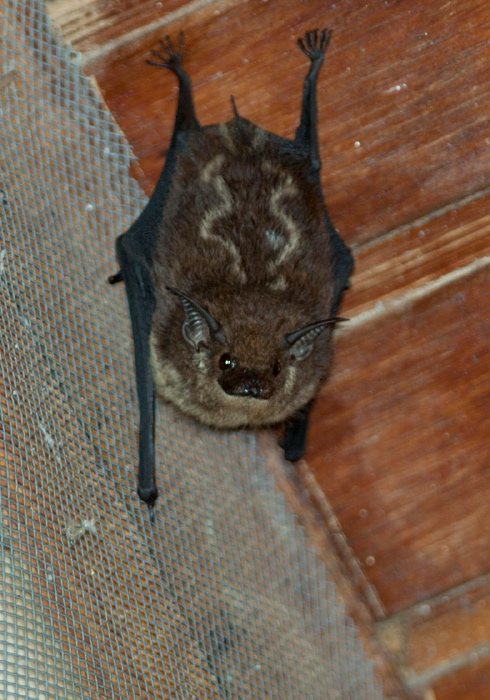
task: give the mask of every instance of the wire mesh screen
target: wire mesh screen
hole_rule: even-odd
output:
[[[0,93],[1,185],[0,297],[1,301],[0,470],[1,474],[0,697],[11,699],[191,698],[374,699],[383,695],[323,568],[319,565],[265,469],[251,433],[217,433],[200,427],[163,405],[157,429],[160,497],[153,526],[136,495],[137,415],[130,329],[123,288],[109,287],[106,276],[115,271],[114,238],[130,224],[144,203],[136,185],[128,177],[130,150],[78,71],[76,55],[63,48],[52,32],[41,2],[34,0],[2,0],[1,19],[3,29],[1,73],[7,75]]]

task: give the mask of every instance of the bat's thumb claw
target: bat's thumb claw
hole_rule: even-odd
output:
[[[123,281],[122,271],[118,271],[118,272],[108,277],[108,282],[113,285],[119,282]]]

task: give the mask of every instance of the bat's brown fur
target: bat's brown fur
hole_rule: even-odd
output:
[[[313,396],[330,368],[330,328],[326,328],[314,341],[311,355],[295,362],[294,350],[285,347],[284,336],[309,324],[329,318],[332,302],[332,261],[324,210],[317,188],[308,175],[311,165],[305,152],[281,152],[274,143],[275,137],[240,117],[227,123],[189,132],[186,149],[178,155],[171,186],[165,202],[152,271],[156,299],[151,338],[152,366],[158,393],[185,412],[207,424],[218,427],[254,426],[280,422],[305,405]],[[198,351],[181,335],[185,316],[181,300],[167,288],[176,288],[199,304],[221,325],[225,339],[212,337]],[[268,398],[229,395],[221,388],[219,358],[225,353],[238,360],[240,368],[256,373]]]

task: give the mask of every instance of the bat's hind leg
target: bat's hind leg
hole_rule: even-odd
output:
[[[295,142],[308,150],[312,166],[312,171],[317,172],[321,166],[318,142],[317,125],[317,112],[316,85],[318,76],[331,36],[331,30],[325,29],[321,31],[316,29],[305,33],[304,37],[298,40],[299,47],[311,61],[310,69],[305,79],[300,123],[295,136]]]
[[[154,66],[166,68],[174,72],[178,79],[179,83],[179,97],[175,122],[174,134],[181,130],[199,129],[200,125],[196,117],[193,101],[191,80],[184,68],[182,64],[184,35],[180,31],[179,38],[178,48],[176,49],[169,36],[160,41],[160,51],[150,51],[156,60],[147,59],[147,63]]]
[[[305,452],[308,427],[308,421],[313,402],[311,401],[286,422],[283,439],[279,443],[284,451],[284,455],[286,460],[293,462],[303,458]]]

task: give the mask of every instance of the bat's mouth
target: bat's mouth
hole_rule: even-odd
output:
[[[266,400],[270,398],[273,392],[273,388],[270,378],[266,376],[269,373],[243,368],[237,368],[224,373],[218,380],[218,382],[225,393],[231,396],[248,397],[257,399]]]

